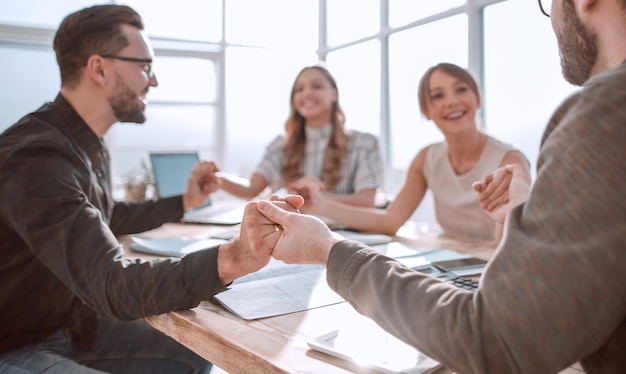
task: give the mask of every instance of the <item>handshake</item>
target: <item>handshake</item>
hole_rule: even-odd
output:
[[[287,195],[283,197],[272,195],[269,200],[249,202],[246,206],[239,237],[230,242],[220,246],[218,254],[218,272],[223,284],[227,284],[240,277],[259,270],[269,263],[271,257],[292,264],[326,264],[331,249],[333,245],[344,238],[340,235],[331,231],[326,224],[316,217],[299,213],[299,209],[304,203],[304,198],[299,195]]]

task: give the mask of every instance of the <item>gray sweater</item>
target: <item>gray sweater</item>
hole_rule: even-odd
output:
[[[550,121],[544,135],[538,162],[537,177],[528,200],[508,214],[503,238],[483,275],[480,288],[474,293],[458,289],[441,281],[408,269],[356,242],[344,241],[334,245],[329,258],[327,275],[330,286],[352,304],[359,312],[372,318],[385,329],[453,370],[464,373],[555,373],[579,360],[589,373],[622,373],[626,371],[626,138],[626,64],[591,78],[580,91],[564,102]]]

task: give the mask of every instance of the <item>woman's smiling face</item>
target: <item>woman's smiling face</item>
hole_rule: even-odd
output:
[[[439,69],[433,71],[429,79],[428,85],[427,106],[425,113],[428,118],[434,121],[437,125],[444,133],[448,133],[467,130],[469,126],[476,128],[475,119],[476,112],[479,106],[479,99],[477,95],[470,87],[467,83]]]
[[[307,124],[312,125],[321,126],[329,122],[330,123],[333,105],[338,99],[338,95],[337,91],[326,78],[323,73],[315,69],[305,69],[298,77],[294,85],[293,96],[293,106],[300,115],[305,118]]]

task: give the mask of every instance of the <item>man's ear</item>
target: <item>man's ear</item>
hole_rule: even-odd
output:
[[[579,0],[575,2],[578,3],[577,9],[579,14],[583,14],[587,13],[592,10],[598,5],[598,0]]]
[[[106,85],[106,76],[104,66],[104,60],[101,56],[95,55],[91,55],[87,61],[86,68],[87,74],[91,80],[95,83],[99,85]]]

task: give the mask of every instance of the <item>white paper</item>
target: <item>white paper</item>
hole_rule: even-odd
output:
[[[320,265],[288,265],[274,259],[267,267],[256,273],[235,281],[228,290],[215,295],[216,299],[227,309],[242,318],[248,320],[276,316],[339,303],[345,301],[330,288],[326,281],[326,272],[324,267]]]
[[[248,320],[276,316],[344,302],[346,301],[334,292],[327,284],[325,267],[321,265],[291,265],[272,259],[267,266],[257,272],[235,280],[228,290],[215,295],[215,299],[227,309],[241,318]],[[429,265],[431,261],[463,257],[467,256],[443,249],[430,249],[412,246],[398,241],[374,246],[372,248],[391,257],[396,258],[408,267],[415,268]]]
[[[350,323],[339,329],[312,339],[307,343],[311,348],[334,356],[349,360],[366,367],[370,367],[386,373],[427,373],[440,366],[438,362],[424,355],[411,346],[407,344],[385,331],[373,321],[366,317],[360,315],[352,319]]]

